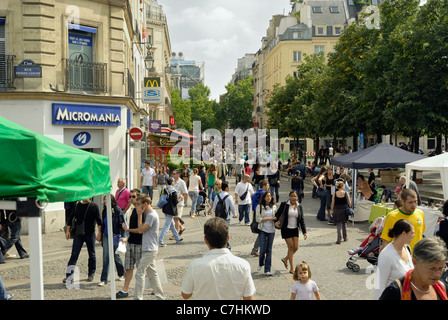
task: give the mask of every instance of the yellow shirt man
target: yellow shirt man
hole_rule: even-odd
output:
[[[424,219],[424,215],[423,211],[419,209],[415,209],[412,213],[406,213],[399,208],[387,214],[386,219],[381,236],[382,239],[392,243],[393,239],[388,236],[389,230],[393,228],[394,225],[398,220],[403,219],[407,220],[413,224],[415,230],[415,235],[413,239],[410,244],[411,250],[417,242],[423,238],[423,233],[426,229]]]

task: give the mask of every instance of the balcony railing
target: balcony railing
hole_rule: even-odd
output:
[[[2,54],[4,55],[0,55],[0,91],[3,91],[8,88],[14,88],[14,55],[6,55]]]
[[[88,92],[103,93],[107,92],[107,63],[89,62],[76,60],[64,59],[66,68],[66,89],[73,91],[83,91]]]

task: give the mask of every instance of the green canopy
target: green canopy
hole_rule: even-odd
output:
[[[33,197],[40,201],[57,202],[63,201],[68,202],[84,199],[99,195],[110,193],[112,188],[110,176],[109,158],[104,156],[77,149],[58,142],[52,139],[36,133],[0,116],[0,150],[2,150],[2,157],[0,157],[0,198]]]

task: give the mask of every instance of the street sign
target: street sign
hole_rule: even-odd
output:
[[[309,157],[315,157],[316,153],[314,152],[308,152],[305,154]]]
[[[132,140],[133,139],[134,141],[138,141],[142,139],[143,137],[143,132],[140,128],[136,127],[134,127],[130,129],[129,134]]]
[[[163,89],[160,87],[143,87],[142,90],[142,101],[143,103],[154,104],[160,104],[164,102],[163,99]]]
[[[33,60],[23,60],[19,65],[14,67],[14,71],[15,77],[26,78],[42,78],[42,68],[40,65],[36,65]]]
[[[143,141],[130,141],[129,146],[132,148],[144,148],[146,147],[146,143]]]

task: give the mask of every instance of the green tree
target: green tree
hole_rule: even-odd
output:
[[[184,129],[190,132],[192,131],[191,108],[189,101],[182,99],[181,94],[180,96],[181,90],[172,88],[171,95],[171,106],[173,110],[173,114],[175,117],[177,125],[177,128]]]
[[[200,121],[202,131],[210,128],[214,128],[215,111],[216,107],[216,102],[210,99],[211,92],[209,88],[202,83],[200,83],[195,86],[189,89],[189,103],[191,107],[191,121]]]
[[[254,95],[253,83],[254,77],[249,76],[245,79],[238,81],[236,85],[230,83],[226,85],[226,92],[221,97],[219,112],[217,112],[217,121],[218,119],[217,128],[221,129],[227,125],[230,128],[246,130],[253,126],[252,116],[253,106],[253,93]]]

